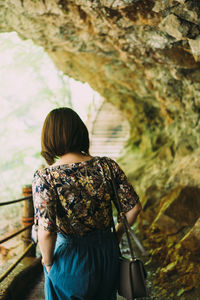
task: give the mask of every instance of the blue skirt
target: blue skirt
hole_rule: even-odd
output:
[[[116,300],[117,287],[119,275],[119,246],[115,234],[108,230],[106,231],[98,231],[90,233],[81,237],[75,236],[64,236],[59,233],[57,237],[52,267],[48,274],[44,266],[45,280],[45,300]]]

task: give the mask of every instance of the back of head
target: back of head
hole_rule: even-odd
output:
[[[48,114],[44,122],[42,131],[41,140],[41,147],[42,149],[41,154],[45,159],[49,165],[54,163],[56,158],[70,152],[83,152],[89,155],[89,138],[88,131],[85,125],[77,113],[73,110],[69,108],[65,107],[61,107],[53,110]]]

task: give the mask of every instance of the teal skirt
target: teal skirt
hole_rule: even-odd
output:
[[[45,300],[116,300],[117,287],[119,275],[119,246],[115,234],[109,230],[106,231],[96,231],[80,237],[76,236],[64,236],[59,233],[57,237],[52,267],[48,274],[44,266],[45,280]]]

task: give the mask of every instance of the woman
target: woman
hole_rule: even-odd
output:
[[[49,166],[35,172],[33,183],[33,195],[35,211],[35,223],[38,227],[38,240],[45,272],[45,299],[52,300],[112,300],[116,299],[116,294],[119,266],[118,262],[119,252],[119,243],[124,232],[123,224],[118,223],[113,233],[112,204],[114,200],[109,164],[111,165],[115,178],[115,182],[121,201],[123,209],[126,214],[129,224],[132,225],[141,209],[139,199],[132,186],[128,183],[125,175],[116,162],[109,158],[103,157],[92,157],[89,153],[89,140],[87,128],[77,114],[72,109],[63,107],[55,109],[48,114],[43,125],[41,140],[42,154]]]

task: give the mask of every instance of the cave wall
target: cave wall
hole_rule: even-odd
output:
[[[144,237],[144,242],[149,249],[153,260],[161,261],[162,265],[157,271],[157,277],[164,287],[167,278],[179,274],[173,281],[180,289],[177,297],[192,289],[198,287],[200,271],[198,253],[200,242],[200,174],[200,162],[199,158],[200,132],[200,5],[198,0],[89,0],[45,0],[0,0],[0,32],[16,31],[22,39],[30,39],[45,49],[60,70],[79,81],[87,82],[107,100],[117,106],[124,114],[131,124],[131,136],[127,149],[127,153],[120,161],[140,196],[143,204],[143,211],[139,219],[139,225]]]

